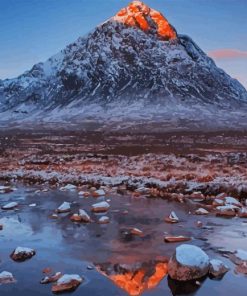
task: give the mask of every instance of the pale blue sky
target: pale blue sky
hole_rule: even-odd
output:
[[[120,8],[127,5],[130,1],[121,0],[0,0],[0,78],[10,78],[18,75],[30,68],[37,62],[44,61],[80,36],[84,35],[98,24],[115,14]],[[238,50],[231,57],[219,58],[216,61],[219,66],[225,69],[228,73],[237,78],[247,87],[247,0],[146,0],[145,3],[154,8],[161,11],[175,27],[179,33],[184,33],[192,37],[204,51],[209,52],[217,50],[216,55],[222,57],[223,52],[218,50],[231,49]]]

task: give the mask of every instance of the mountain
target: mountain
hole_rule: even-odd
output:
[[[86,36],[79,39],[45,62],[34,65],[32,69],[13,79],[0,80],[0,110],[3,118],[43,119],[64,117],[69,118],[77,117],[81,118],[102,116],[114,110],[117,117],[131,114],[143,116],[144,112],[156,114],[160,112],[179,113],[189,112],[196,106],[204,106],[207,111],[216,108],[220,110],[234,106],[239,106],[247,101],[247,92],[241,84],[216,66],[213,60],[206,55],[195,43],[190,37],[178,34],[176,30],[160,12],[150,8],[141,1],[133,1],[114,16],[98,26]]]

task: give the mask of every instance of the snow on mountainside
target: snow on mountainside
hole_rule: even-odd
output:
[[[162,14],[150,8],[140,1],[134,1],[113,17],[97,27],[85,37],[81,37],[44,63],[35,64],[32,69],[16,78],[0,81],[0,112],[2,112],[2,118],[50,118],[62,116],[66,113],[67,118],[75,116],[101,116],[114,109],[116,116],[126,116],[127,113],[136,115],[149,107],[149,113],[167,112],[176,114],[176,110],[189,111],[197,105],[204,106],[207,112],[214,106],[222,108],[235,106],[247,101],[247,93],[245,89],[237,80],[233,79],[222,70],[216,67],[214,61],[210,58],[187,36],[179,35]]]

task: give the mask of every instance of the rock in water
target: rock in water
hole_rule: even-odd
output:
[[[172,211],[169,216],[165,218],[165,222],[170,223],[178,223],[179,222],[179,218],[178,217],[174,211]]]
[[[210,259],[209,275],[210,275],[215,278],[221,278],[229,271],[229,267],[222,262],[221,260],[213,259],[211,261]]]
[[[34,250],[30,248],[22,247],[18,247],[11,253],[10,257],[15,261],[24,261],[31,258],[32,257],[36,254],[35,250]]]
[[[0,286],[1,284],[5,284],[14,283],[16,281],[12,274],[12,273],[5,271],[4,271],[0,273]]]
[[[72,205],[68,202],[63,202],[63,205],[62,203],[56,211],[58,213],[63,213],[70,212],[71,208],[70,205]]]
[[[201,278],[207,274],[209,270],[209,258],[203,250],[196,246],[184,244],[176,248],[175,252],[171,258],[168,264],[168,273],[171,278],[175,280],[182,281],[187,281]]]
[[[191,238],[190,237],[186,237],[181,235],[179,236],[165,236],[164,241],[168,243],[172,243],[183,242],[191,240]]]
[[[106,216],[104,216],[100,217],[100,219],[98,221],[99,224],[108,224],[110,222],[110,218]]]
[[[66,274],[59,278],[56,284],[52,286],[52,292],[55,293],[60,293],[73,291],[81,284],[83,280],[79,275],[73,274]]]
[[[239,209],[239,208],[233,205],[226,205],[224,206],[220,206],[216,207],[216,216],[225,217],[235,217],[237,212]]]
[[[92,211],[97,213],[104,212],[108,211],[108,210],[110,206],[107,202],[103,201],[104,202],[100,202],[92,205]]]
[[[91,218],[90,217],[85,210],[81,209],[79,209],[79,213],[77,214],[73,214],[70,219],[72,220],[70,221],[77,222],[82,222],[87,223],[91,222]]]
[[[3,206],[2,207],[3,210],[10,210],[15,209],[18,205],[18,203],[16,202],[11,202]]]
[[[95,191],[91,194],[95,197],[104,196],[105,196],[105,191],[102,189],[100,189]]]
[[[200,215],[206,215],[210,213],[205,209],[203,208],[200,208],[196,210],[195,213],[195,214]]]
[[[132,235],[141,236],[143,235],[143,231],[137,228],[134,228],[130,229],[130,232]]]
[[[236,264],[241,264],[242,262],[246,262],[247,264],[247,251],[240,249],[239,249],[235,251],[230,257],[232,261]]]
[[[62,273],[60,272],[58,272],[53,275],[47,276],[40,281],[41,284],[45,284],[52,283],[57,281],[62,277]]]
[[[247,218],[247,207],[243,207],[239,210],[238,215],[241,219],[242,218]]]
[[[78,188],[74,185],[72,184],[67,184],[66,186],[60,188],[61,191],[74,191]]]
[[[8,193],[13,191],[13,189],[9,186],[0,186],[0,194],[3,193]]]

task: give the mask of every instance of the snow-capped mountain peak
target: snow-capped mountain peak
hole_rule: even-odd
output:
[[[177,36],[176,30],[171,26],[166,18],[159,12],[149,7],[141,1],[132,1],[128,6],[120,10],[111,20],[117,21],[130,26],[135,27],[135,26],[143,30],[143,31],[152,32],[161,38],[166,40],[175,39]]]
[[[2,118],[25,117],[27,113],[36,119],[38,115],[43,119],[53,114],[58,118],[60,113],[68,117],[75,116],[84,118],[89,115],[96,118],[114,110],[115,117],[128,116],[134,109],[134,115],[142,116],[148,109],[148,114],[167,113],[171,117],[178,109],[182,110],[182,117],[186,118],[195,106],[202,110],[201,106],[208,111],[211,107],[223,110],[223,106],[231,107],[247,102],[247,93],[245,89],[237,80],[233,79],[222,70],[217,67],[212,59],[208,57],[190,37],[178,34],[161,13],[149,7],[140,1],[133,1],[114,16],[98,26],[85,36],[81,37],[45,62],[34,65],[32,69],[13,79],[0,80],[0,113]],[[165,116],[159,114],[159,119]]]

